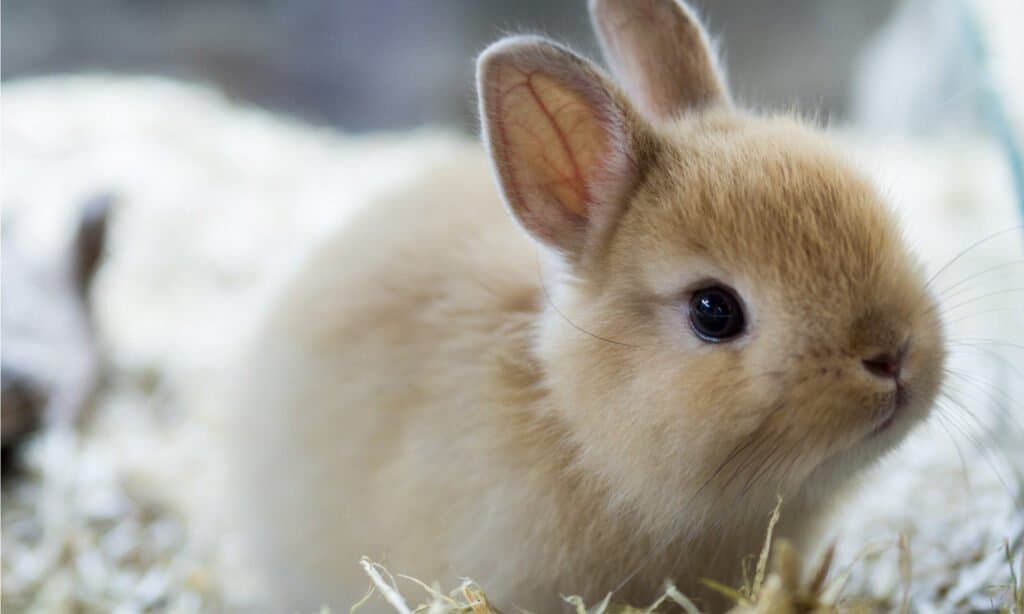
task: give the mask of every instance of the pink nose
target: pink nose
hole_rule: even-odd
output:
[[[880,377],[896,379],[900,376],[903,360],[902,353],[898,354],[883,353],[861,361],[866,370],[876,376]]]

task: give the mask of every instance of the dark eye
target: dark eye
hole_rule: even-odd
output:
[[[692,326],[697,335],[704,341],[715,343],[728,340],[742,333],[745,327],[745,318],[739,302],[732,291],[716,286],[695,290],[690,301],[689,315]]]

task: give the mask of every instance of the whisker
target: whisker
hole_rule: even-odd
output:
[[[929,311],[921,312],[926,314],[939,307],[939,313],[944,316],[949,314],[953,310],[989,298],[1006,294],[1024,293],[1024,287],[1017,288],[1010,288],[992,292],[966,300],[951,306],[947,306],[937,303],[930,306]]]
[[[1001,354],[987,347],[958,342],[954,340],[946,343],[956,346],[952,350],[961,351],[970,351],[981,352],[991,359],[996,361],[1019,377],[1024,381],[1024,374],[1014,364]]]
[[[538,280],[544,296],[548,305],[566,322],[576,330],[598,340],[612,344],[625,347],[636,348],[641,346],[639,346],[604,337],[591,332],[579,326],[565,315],[555,304],[552,299],[544,280],[539,253],[537,259]]]
[[[969,479],[969,474],[965,457],[960,444],[953,435],[948,424],[944,421],[945,416],[940,411],[935,414],[936,420],[939,425],[947,435],[955,448],[961,464],[961,468],[969,491],[971,487]],[[937,407],[941,410],[949,411],[941,403],[937,403]]]
[[[768,409],[768,414],[756,428],[742,441],[737,445],[695,493],[695,497],[700,495],[721,472],[745,450],[756,443],[755,449],[762,444],[759,440],[763,440],[768,433],[764,427],[769,419],[785,406],[785,400],[780,400]]]
[[[785,441],[784,435],[789,431],[790,425],[786,424],[781,432],[774,432],[776,444],[768,453],[761,456],[755,464],[760,463],[761,465],[747,480],[743,489],[734,500],[734,505],[740,500],[748,495],[751,490],[763,476],[769,476],[788,458],[790,467],[795,463],[799,455],[786,453],[787,448],[783,445]],[[829,388],[823,388],[811,402],[815,404],[829,393]],[[744,463],[744,468],[738,468],[733,474],[739,474],[746,470],[748,463]],[[778,454],[781,450],[783,454]]]
[[[782,409],[785,405],[785,401],[781,400],[770,406],[766,417],[753,432],[737,445],[695,493],[694,498],[698,497],[730,463],[741,456],[744,449],[755,444],[755,449],[760,446],[763,441],[767,440],[767,432],[763,427],[771,416]],[[672,541],[667,539],[655,546],[648,554],[644,556],[634,568],[611,592],[612,596],[624,588],[639,572],[671,545]],[[761,376],[772,376],[780,374],[780,371],[767,371],[762,373],[749,376],[749,380]]]
[[[936,293],[936,297],[949,298],[946,293],[968,282],[979,278],[986,274],[1008,268],[1017,265],[1024,264],[1024,259],[1019,259],[1006,262],[987,268],[941,290]]]
[[[953,396],[949,390],[944,390],[939,393],[942,395],[962,411],[970,418],[980,431],[982,435],[988,436],[991,432],[991,425],[987,424],[960,399]]]
[[[990,468],[996,476],[1004,488],[1009,488],[1001,472],[989,456],[990,450],[973,434],[963,425],[958,423],[954,418],[953,413],[944,415],[946,423],[952,428],[965,440],[970,444],[977,456],[981,458]],[[946,408],[952,411],[952,409]]]
[[[1006,392],[996,387],[989,382],[977,378],[967,373],[956,370],[945,368],[944,371],[949,374],[958,377],[963,381],[974,386],[984,392],[992,402],[997,411],[1002,410],[1003,417],[1008,417],[1017,429],[1022,429],[1022,424],[1016,420],[1016,413],[1021,412],[1024,416],[1024,406],[1007,395]],[[1006,403],[1011,407],[1017,408],[1017,412],[1011,411],[1006,411],[1002,404]]]
[[[785,452],[784,440],[781,433],[776,439],[776,445],[766,457],[759,468],[753,472],[747,480],[739,497],[741,499],[747,496],[752,488],[761,481],[762,477],[766,478],[774,473],[776,469],[784,463],[789,455],[780,452]]]
[[[951,413],[947,415],[951,425],[967,439],[989,466],[1007,493],[1012,495],[1012,490],[993,459],[994,453],[990,446],[985,446],[978,436],[961,427],[954,418],[963,417],[955,413]],[[943,391],[939,393],[950,402],[975,420],[977,425],[981,428],[982,434],[991,439],[990,432],[974,413],[969,410],[960,400]],[[997,444],[996,449],[1001,456],[1000,460],[1012,467],[1008,454]]]
[[[1000,340],[980,338],[959,338],[947,340],[947,343],[952,344],[971,347],[993,346],[1000,347],[1006,347],[1015,349],[1024,350],[1024,345]]]
[[[699,496],[714,479],[721,473],[724,468],[746,449],[761,439],[761,430],[755,430],[751,437],[747,437],[743,442],[736,446],[697,491],[695,496]]]
[[[972,318],[982,315],[989,315],[995,313],[1020,313],[1021,309],[1019,308],[1000,308],[996,309],[987,310],[964,316],[951,320],[945,321],[945,325],[948,326]]]
[[[764,438],[771,443],[756,455],[750,454],[742,466],[735,469],[729,480],[725,485],[726,488],[736,478],[744,474],[748,475],[740,492],[735,495],[735,502],[737,502],[745,496],[749,491],[751,481],[761,473],[767,465],[775,456],[781,448],[782,442],[781,438],[776,436]]]
[[[956,297],[966,295],[972,292],[985,289],[985,286],[977,285],[969,285],[944,296],[936,297],[938,299],[937,303],[940,308],[944,307]],[[989,296],[1021,290],[1012,288],[1008,289],[1003,288],[991,294],[982,296],[976,298],[988,298]],[[1015,284],[1018,280],[1014,277],[1006,280]],[[932,309],[936,306],[932,304]],[[971,299],[972,302],[977,299]],[[950,310],[955,307],[949,307]]]
[[[666,538],[657,545],[652,548],[649,553],[643,557],[630,573],[609,592],[610,595],[614,595],[620,591],[634,579],[639,572],[658,556],[662,554],[672,543],[672,539]]]
[[[768,429],[763,429],[759,435],[758,444],[744,455],[742,463],[734,467],[727,480],[722,485],[722,491],[727,490],[734,481],[748,469],[757,465],[756,459],[764,457],[770,452],[772,443],[777,444],[777,439],[773,442],[771,437],[772,431]]]
[[[1009,233],[1018,231],[1024,228],[1024,224],[1020,224],[997,232],[987,236],[977,241],[959,253],[938,270],[925,284],[926,289],[944,272],[968,253],[987,242],[994,239]]]

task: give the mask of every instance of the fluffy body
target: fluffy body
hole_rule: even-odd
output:
[[[742,558],[758,551],[777,488],[787,488],[783,532],[798,540],[811,528],[838,479],[894,443],[914,421],[909,417],[864,445],[860,440],[871,428],[868,397],[880,393],[860,380],[844,384],[842,372],[859,367],[843,355],[857,350],[870,326],[848,326],[857,315],[875,310],[903,319],[928,310],[918,287],[890,271],[913,277],[889,219],[865,191],[851,206],[834,207],[857,189],[820,157],[804,130],[786,121],[750,127],[680,126],[679,132],[707,131],[703,139],[742,138],[780,151],[807,146],[804,159],[752,160],[752,151],[724,142],[702,162],[676,155],[661,161],[704,176],[690,195],[678,195],[678,183],[653,172],[644,192],[651,208],[636,207],[611,244],[604,283],[581,281],[544,264],[545,254],[518,229],[501,206],[482,151],[470,146],[460,157],[443,162],[407,192],[371,207],[319,250],[281,294],[251,352],[236,433],[243,510],[278,603],[294,607],[343,606],[357,600],[367,584],[357,560],[367,554],[398,572],[449,583],[466,574],[483,583],[496,603],[541,612],[558,610],[561,593],[601,599],[658,548],[662,550],[617,597],[649,600],[667,577],[698,594],[697,576],[735,580]],[[722,263],[734,287],[749,288],[765,298],[751,314],[757,335],[747,352],[716,353],[693,338],[673,295],[704,270],[693,258]],[[920,402],[910,408],[921,416],[935,383],[935,321],[922,319]],[[739,455],[720,482],[700,489],[738,444],[771,426],[774,454]],[[866,296],[883,296],[890,304],[872,305]],[[822,185],[821,173],[841,184]]]
[[[943,336],[921,273],[879,195],[818,133],[789,117],[753,117],[720,103],[644,119],[601,73],[557,47],[523,39],[500,44],[481,59],[481,84],[488,153],[474,146],[434,164],[415,184],[367,208],[318,249],[280,292],[245,358],[230,445],[239,517],[276,608],[348,607],[368,586],[357,561],[365,554],[397,572],[448,585],[467,575],[482,584],[498,607],[550,613],[562,607],[561,595],[577,594],[594,603],[616,588],[615,599],[641,604],[654,598],[667,578],[712,608],[720,606],[698,580],[738,581],[743,558],[758,552],[777,492],[785,498],[780,533],[806,544],[834,495],[850,476],[897,444],[928,412],[940,382]],[[692,333],[688,321],[688,295],[710,279],[736,290],[749,322],[742,338],[709,345]],[[861,361],[901,349],[901,385],[868,372]],[[699,100],[706,101],[714,75],[704,75]]]

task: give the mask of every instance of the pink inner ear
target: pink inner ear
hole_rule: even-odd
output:
[[[495,126],[500,134],[496,144],[501,148],[501,163],[505,165],[507,185],[514,206],[525,208],[531,217],[549,217],[537,208],[551,205],[552,200],[557,201],[563,211],[582,218],[588,217],[587,207],[592,202],[589,187],[602,169],[602,163],[610,153],[611,141],[606,127],[591,104],[578,92],[555,80],[540,70],[527,70],[505,64],[501,69],[495,84]]]

